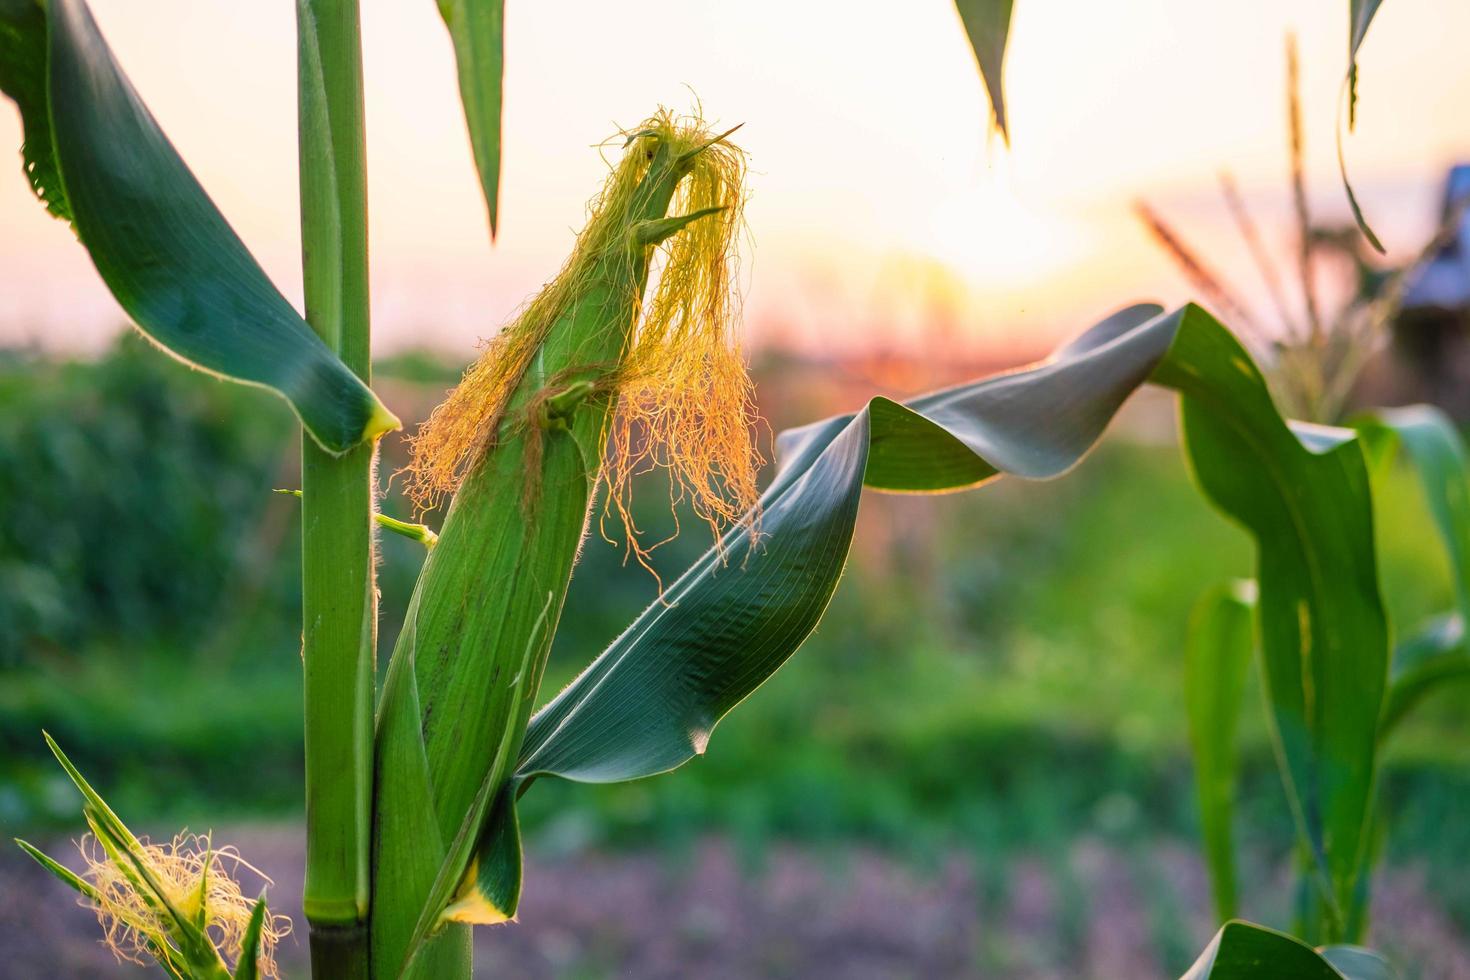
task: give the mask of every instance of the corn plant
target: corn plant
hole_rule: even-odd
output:
[[[22,111],[25,169],[42,203],[73,227],[107,285],[140,330],[187,365],[283,396],[301,419],[307,869],[304,902],[316,977],[469,977],[471,928],[514,918],[522,880],[518,800],[542,778],[608,783],[662,774],[705,752],[718,721],[771,676],[815,628],[842,573],[863,491],[940,493],[979,486],[1005,475],[1039,480],[1063,475],[1092,448],[1121,404],[1144,382],[1179,393],[1184,448],[1204,496],[1256,538],[1262,650],[1314,692],[1291,716],[1289,754],[1314,804],[1303,813],[1312,840],[1332,839],[1317,863],[1335,901],[1350,898],[1364,843],[1388,643],[1373,554],[1368,464],[1354,431],[1292,425],[1278,414],[1261,373],[1233,335],[1201,308],[1126,307],[1037,365],[900,403],[878,396],[856,411],[782,433],[775,476],[758,493],[751,390],[736,340],[732,264],[744,193],[744,157],[725,134],[661,110],[622,134],[622,150],[563,269],[496,338],[413,439],[412,489],[425,506],[452,499],[439,535],[374,513],[375,441],[398,423],[370,388],[361,55],[353,0],[298,0],[304,317],[284,299],[210,201],[119,68],[82,0],[0,0],[0,86]],[[135,836],[53,742],[96,841],[81,875],[26,844],[21,846],[92,905],[120,953],[151,957],[174,978],[273,975],[270,947],[285,926],[230,878],[244,859],[206,839],[153,845]],[[669,469],[679,493],[716,531],[715,543],[568,686],[537,709],[540,681],[578,551],[592,517],[626,518],[632,476],[650,465]],[[454,40],[466,117],[493,231],[499,180],[500,3],[446,0],[440,6]],[[1187,976],[1347,976],[1365,950],[1312,947],[1257,926],[1227,923]],[[426,558],[380,692],[375,688],[374,524],[423,540]],[[639,554],[637,528],[625,518],[628,547]]]
[[[1253,621],[1257,611],[1256,583],[1243,582],[1209,592],[1197,604],[1187,647],[1187,695],[1203,836],[1217,913],[1224,919],[1236,914],[1235,844],[1232,825],[1237,787],[1235,721],[1242,708],[1242,689],[1253,660],[1259,663],[1267,696],[1267,712],[1290,808],[1295,817],[1301,853],[1296,933],[1314,940],[1359,942],[1368,929],[1373,865],[1380,842],[1375,807],[1371,806],[1358,818],[1360,830],[1355,852],[1343,855],[1341,837],[1314,832],[1309,820],[1316,803],[1287,742],[1303,707],[1288,675],[1295,664],[1275,662],[1266,646],[1257,647]],[[1470,654],[1465,645],[1464,622],[1470,607],[1470,479],[1465,448],[1454,425],[1438,410],[1426,405],[1367,412],[1355,422],[1374,479],[1381,479],[1401,449],[1417,475],[1431,517],[1450,562],[1457,608],[1419,625],[1394,646],[1376,728],[1376,740],[1381,748],[1425,696],[1443,683],[1470,675]],[[1332,891],[1320,867],[1336,863],[1349,875]],[[1346,758],[1350,745],[1327,746],[1337,759]]]

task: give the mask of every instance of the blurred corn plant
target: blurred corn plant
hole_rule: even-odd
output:
[[[1235,735],[1245,681],[1253,662],[1259,665],[1267,696],[1267,713],[1290,809],[1297,824],[1300,852],[1295,932],[1311,941],[1361,941],[1368,929],[1373,867],[1383,842],[1377,800],[1368,801],[1346,889],[1333,890],[1323,867],[1342,846],[1341,839],[1314,831],[1312,816],[1320,802],[1310,781],[1310,770],[1293,745],[1302,712],[1313,712],[1318,691],[1292,674],[1298,665],[1280,661],[1264,642],[1256,582],[1241,582],[1206,593],[1196,607],[1186,648],[1186,691],[1203,839],[1217,913],[1223,920],[1237,913],[1234,813],[1238,792]],[[1418,625],[1393,647],[1375,738],[1381,749],[1419,702],[1439,686],[1470,676],[1470,648],[1466,647],[1464,625],[1470,612],[1470,481],[1465,447],[1454,424],[1437,408],[1421,405],[1372,411],[1354,419],[1374,483],[1384,480],[1401,451],[1414,470],[1451,569],[1456,608]],[[1337,677],[1337,684],[1358,683],[1359,677]]]
[[[863,489],[927,494],[975,487],[1006,474],[1033,480],[1061,476],[1091,449],[1128,395],[1147,381],[1179,393],[1186,453],[1205,498],[1250,531],[1259,548],[1261,646],[1313,692],[1292,717],[1290,751],[1312,793],[1306,820],[1334,900],[1351,894],[1366,834],[1388,633],[1377,586],[1367,462],[1357,433],[1285,422],[1244,347],[1202,308],[1127,307],[1033,367],[902,402],[876,397],[859,410],[781,434],[773,480],[758,494],[752,394],[738,343],[733,271],[744,193],[744,156],[727,137],[663,110],[620,135],[621,151],[564,268],[498,337],[413,439],[412,488],[425,507],[452,498],[439,535],[374,513],[375,440],[398,422],[367,386],[369,356],[363,111],[358,11],[352,0],[299,0],[298,11],[304,318],[280,295],[188,170],[113,59],[83,0],[0,0],[0,86],[22,110],[25,169],[40,200],[71,225],[124,310],[159,347],[200,370],[280,394],[303,423],[303,650],[308,854],[304,900],[314,976],[452,978],[471,975],[470,927],[513,919],[522,885],[517,801],[541,778],[610,783],[666,773],[705,751],[717,722],[776,671],[819,623],[847,556]],[[254,976],[271,971],[270,947],[285,925],[221,876],[244,862],[205,839],[152,846],[133,836],[54,744],[97,842],[83,875],[22,844],[95,909],[122,954],[152,956],[172,977]],[[622,534],[633,557],[646,551],[627,502],[632,475],[659,466],[714,531],[715,543],[565,689],[533,711],[578,550],[593,518]],[[466,120],[493,230],[497,218],[502,10],[499,1],[443,0],[439,7],[454,40]],[[1226,979],[1279,965],[1291,975],[1349,976],[1340,959],[1372,954],[1311,947],[1254,925],[1228,923],[1188,975]],[[380,693],[376,688],[375,524],[424,542],[425,560]]]
[[[1186,644],[1186,694],[1203,844],[1218,918],[1230,919],[1238,910],[1233,825],[1237,788],[1235,735],[1245,681],[1253,661],[1259,664],[1277,760],[1299,840],[1296,934],[1313,942],[1359,942],[1367,932],[1372,868],[1381,837],[1373,794],[1377,779],[1376,756],[1344,739],[1327,710],[1328,691],[1370,683],[1383,689],[1381,710],[1361,717],[1374,720],[1380,747],[1415,703],[1439,683],[1470,674],[1463,633],[1470,555],[1470,501],[1463,444],[1451,420],[1429,405],[1361,413],[1352,420],[1375,480],[1380,480],[1401,445],[1416,470],[1453,570],[1460,609],[1426,623],[1393,649],[1387,683],[1376,668],[1319,675],[1322,651],[1308,644],[1304,657],[1282,657],[1268,640],[1274,625],[1263,605],[1266,579],[1233,583],[1208,591],[1197,603]],[[1458,227],[1463,211],[1451,208],[1419,256],[1399,268],[1385,268],[1367,253],[1354,228],[1318,226],[1310,216],[1305,187],[1295,40],[1287,39],[1287,91],[1291,195],[1295,220],[1291,267],[1298,293],[1296,305],[1288,298],[1282,276],[1229,174],[1221,175],[1221,193],[1271,299],[1275,318],[1257,316],[1156,211],[1141,201],[1137,209],[1148,230],[1190,281],[1251,339],[1276,398],[1290,413],[1317,423],[1335,423],[1345,418],[1358,377],[1370,357],[1382,348],[1408,281]],[[1319,738],[1323,756],[1352,762],[1370,795],[1334,829],[1323,781],[1334,777],[1306,747]],[[1335,306],[1321,300],[1316,265],[1331,256],[1343,271]]]
[[[1457,229],[1463,208],[1450,208],[1419,254],[1400,267],[1387,266],[1370,253],[1352,226],[1323,225],[1312,218],[1307,196],[1296,40],[1289,36],[1286,47],[1289,186],[1294,225],[1288,264],[1275,258],[1228,170],[1219,177],[1222,201],[1245,246],[1271,303],[1268,315],[1252,308],[1205,257],[1200,256],[1158,210],[1142,199],[1135,204],[1138,217],[1156,243],[1173,260],[1188,282],[1232,323],[1237,325],[1266,369],[1274,395],[1292,417],[1323,423],[1339,422],[1347,410],[1358,378],[1373,355],[1384,348],[1408,284]],[[1321,281],[1324,271],[1337,273],[1324,299]],[[1292,283],[1297,296],[1288,296],[1287,281]]]

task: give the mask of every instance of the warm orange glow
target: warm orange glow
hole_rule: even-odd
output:
[[[1127,205],[1141,193],[1165,210],[1247,290],[1257,283],[1213,188],[1218,169],[1230,167],[1270,235],[1286,217],[1282,39],[1290,28],[1301,38],[1309,172],[1321,214],[1345,214],[1332,148],[1334,105],[1346,52],[1346,4],[1306,0],[1245,0],[1232,4],[1101,4],[1087,0],[1018,0],[1007,67],[1013,150],[986,144],[986,104],[951,2],[812,4],[750,0],[733,19],[722,5],[668,0],[623,4],[512,4],[508,13],[502,236],[491,250],[457,100],[449,42],[432,4],[364,0],[376,326],[383,349],[428,341],[466,356],[559,268],[606,166],[591,145],[662,104],[687,108],[695,91],[713,123],[745,122],[741,140],[751,153],[753,255],[745,274],[752,339],[850,345],[888,326],[877,314],[898,304],[873,293],[881,271],[910,260],[941,262],[963,286],[971,340],[1044,339],[1074,331],[1105,309],[1144,296],[1181,301],[1189,289],[1139,232]],[[216,199],[288,294],[299,294],[295,173],[294,25],[291,5],[159,0],[92,0],[99,21],[140,91]],[[1470,37],[1470,7],[1459,0],[1396,0],[1380,13],[1362,53],[1359,127],[1347,146],[1362,201],[1391,250],[1408,255],[1426,235],[1445,166],[1470,154],[1470,64],[1455,44],[1425,44],[1425,36]],[[121,318],[68,232],[31,201],[18,165],[0,179],[0,343],[39,339],[62,346],[91,345]],[[0,146],[19,146],[16,115],[0,108]]]

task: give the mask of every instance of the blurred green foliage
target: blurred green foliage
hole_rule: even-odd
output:
[[[730,833],[754,863],[773,838],[872,842],[929,861],[959,846],[983,856],[1032,849],[1057,856],[1083,833],[1133,846],[1162,834],[1195,835],[1183,707],[1181,650],[1189,608],[1207,585],[1250,572],[1249,540],[1201,501],[1173,444],[1139,440],[1119,431],[1068,478],[1036,485],[1005,480],[977,493],[935,498],[867,496],[847,574],[820,629],[787,666],[715,731],[707,755],[669,776],[605,788],[551,783],[526,798],[527,845],[545,852],[656,841],[677,850],[712,828]],[[38,737],[45,726],[123,812],[167,827],[300,812],[301,780],[297,501],[268,491],[296,484],[294,420],[275,400],[183,370],[130,338],[94,363],[59,364],[17,353],[0,361],[0,513],[0,823],[6,832],[73,819],[73,798]],[[1470,788],[1465,684],[1439,691],[1394,740],[1384,785],[1391,857],[1429,857],[1436,890],[1470,923],[1470,890],[1454,877],[1467,835],[1453,808]],[[598,535],[596,519],[575,576],[542,696],[549,697],[658,595],[655,580]],[[1451,602],[1448,574],[1411,474],[1397,473],[1377,511],[1382,573],[1399,633]],[[1242,725],[1248,877],[1287,857],[1291,835],[1260,710],[1247,710]],[[379,387],[408,418],[435,403],[456,372],[419,355],[378,366]],[[382,536],[382,643],[390,646],[422,558],[422,546],[394,535]],[[847,405],[817,404],[789,366],[757,377],[774,428]],[[667,582],[709,543],[701,524],[686,518],[682,535],[654,554]],[[657,480],[640,492],[640,524],[652,540],[672,525]],[[1154,930],[1170,936],[1168,888],[1160,883]],[[387,445],[380,481],[403,461],[397,442]],[[406,518],[410,509],[390,491],[383,509]]]
[[[162,358],[131,332],[96,363],[58,363],[25,353],[0,354],[0,579],[0,666],[9,667],[50,654],[77,653],[93,642],[188,646],[208,631],[229,601],[228,592],[250,544],[249,529],[263,509],[264,494],[283,458],[290,412],[273,400],[190,373]]]

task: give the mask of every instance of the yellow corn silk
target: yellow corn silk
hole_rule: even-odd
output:
[[[189,967],[172,946],[176,929],[161,901],[201,928],[215,949],[236,963],[241,956],[257,899],[246,897],[237,878],[243,869],[264,885],[270,880],[230,847],[214,848],[208,836],[182,833],[166,844],[150,844],[146,839],[135,841],[131,857],[111,853],[95,836],[84,837],[79,847],[87,868],[81,877],[92,887],[83,902],[93,907],[105,934],[105,943],[119,959],[143,965],[154,959],[188,975]],[[278,977],[274,956],[275,945],[290,932],[290,920],[285,916],[265,914],[257,940],[257,968],[261,977]]]
[[[744,154],[701,124],[662,112],[626,136],[621,161],[613,168],[564,269],[493,342],[415,437],[410,487],[422,507],[454,494],[437,546],[426,561],[390,664],[378,721],[372,923],[374,974],[394,977],[411,960],[410,977],[469,976],[469,929],[440,921],[452,901],[458,918],[484,922],[506,918],[514,908],[467,908],[455,898],[471,862],[475,840],[516,759],[598,482],[606,484],[609,510],[626,515],[630,477],[650,465],[668,466],[679,494],[716,527],[750,512],[756,500],[751,388],[732,329],[738,318],[734,246],[741,224]],[[639,549],[631,520],[625,520],[631,548]]]

